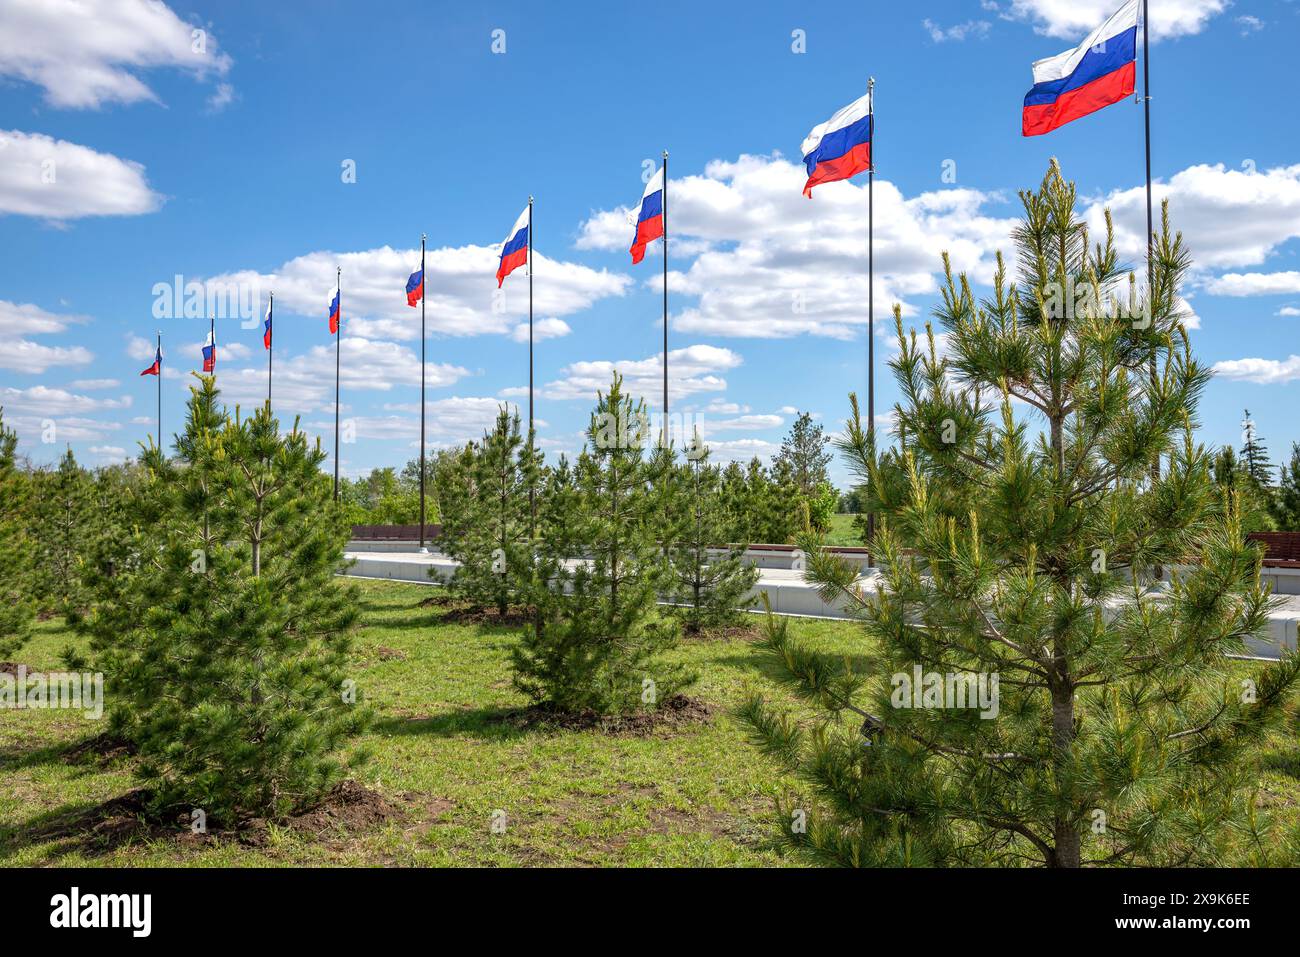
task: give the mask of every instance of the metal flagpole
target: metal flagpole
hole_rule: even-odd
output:
[[[528,204],[528,237],[527,256],[529,291],[529,392],[528,451],[531,459],[534,446],[534,386],[533,277],[534,271],[533,248],[533,213],[534,197],[530,194]],[[536,534],[536,509],[535,486],[530,477],[529,499],[530,503],[530,537]],[[533,468],[530,463],[530,476]]]
[[[270,337],[268,348],[268,397],[267,404],[269,413],[271,408],[272,398],[273,354],[274,333],[273,330],[273,290],[270,294],[268,308],[268,317],[269,325],[267,332]]]
[[[161,330],[157,331],[157,345],[156,356],[159,357],[159,365],[157,379],[158,433],[158,446],[160,453],[163,449],[162,442],[162,388],[161,384],[162,376],[161,351]]]
[[[667,438],[669,407],[668,364],[668,202],[667,198],[668,186],[668,175],[667,171],[668,151],[664,150],[662,154],[663,166],[663,188],[662,203],[663,225],[663,364],[663,436]]]
[[[336,289],[339,300],[338,325],[336,332],[336,378],[335,411],[334,462],[334,502],[339,500],[339,419],[341,351],[342,317],[341,294],[341,267],[336,267]]]
[[[876,153],[876,139],[874,129],[874,77],[869,77],[868,88],[868,110],[870,139],[868,177],[869,216],[868,223],[868,256],[869,272],[868,295],[868,437],[874,441],[874,233],[874,177]],[[869,546],[874,540],[875,522],[874,511],[869,508],[867,519],[867,539]]]
[[[1151,173],[1151,146],[1149,56],[1148,13],[1148,1],[1143,0],[1143,64],[1145,147],[1146,205],[1147,227],[1147,274],[1148,282],[1147,297],[1148,309],[1153,311],[1154,277],[1154,238]],[[1149,367],[1150,382],[1154,391],[1158,381],[1156,349],[1153,338]],[[1158,454],[1152,464],[1152,478],[1159,479],[1161,470],[1160,458]]]
[[[215,337],[215,314],[210,312],[210,339],[213,351],[213,368],[212,373],[215,380],[215,369],[217,357],[217,349]]]
[[[426,351],[426,316],[427,276],[425,272],[425,257],[426,235],[422,233],[421,244],[421,352],[420,469],[419,547],[421,554],[426,551],[425,533],[426,517],[426,482],[425,478],[426,462],[426,375],[425,371]]]

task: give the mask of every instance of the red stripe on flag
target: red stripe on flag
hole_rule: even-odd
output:
[[[663,218],[661,214],[639,222],[633,245],[630,249],[633,265],[641,262],[644,256],[646,246],[654,240],[663,237]]]
[[[518,267],[525,264],[527,260],[528,248],[526,244],[518,250],[502,258],[496,275],[499,289],[505,278]]]
[[[1076,89],[1060,95],[1054,102],[1023,107],[1022,132],[1024,136],[1041,135],[1121,100],[1133,94],[1135,89],[1135,62],[1129,62],[1119,69],[1096,79]]]

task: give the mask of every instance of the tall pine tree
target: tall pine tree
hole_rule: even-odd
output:
[[[1180,236],[1171,236],[1166,208],[1155,243],[1153,290],[1136,312],[1108,232],[1095,247],[1075,209],[1075,190],[1053,165],[1038,191],[1023,193],[1024,219],[1015,233],[1021,281],[1009,282],[1000,261],[989,299],[977,302],[965,277],[947,276],[940,315],[948,354],[899,333],[902,351],[892,364],[904,399],[896,413],[905,434],[906,488],[896,495],[881,482],[870,432],[855,415],[840,448],[872,489],[881,518],[877,549],[885,585],[872,595],[856,589],[856,571],[809,546],[808,578],[859,611],[868,639],[862,668],[814,653],[771,618],[767,643],[795,689],[830,719],[811,731],[757,697],[744,710],[760,742],[810,783],[818,796],[805,827],[785,834],[823,861],[855,865],[1170,865],[1278,862],[1297,851],[1256,800],[1262,740],[1283,721],[1300,666],[1296,656],[1248,670],[1226,658],[1265,627],[1269,600],[1259,581],[1260,550],[1244,541],[1235,504],[1216,493],[1207,452],[1192,436],[1198,400],[1210,373],[1192,356],[1180,318],[1178,291],[1190,262]],[[1158,455],[1165,461],[1158,479],[1149,470]]]
[[[139,522],[112,573],[98,575],[94,607],[80,623],[110,676],[115,725],[137,744],[141,759],[138,774],[152,788],[157,808],[199,807],[216,820],[233,825],[251,813],[279,817],[316,800],[344,774],[346,739],[362,727],[366,716],[346,667],[356,615],[356,588],[336,579],[349,531],[333,505],[330,484],[319,470],[325,454],[296,428],[284,436],[265,404],[254,416],[228,418],[220,409],[213,377],[201,377],[191,396],[185,432],[177,438],[178,460],[167,460],[152,446],[143,458],[150,475],[132,505]]]
[[[1280,482],[1272,507],[1273,516],[1279,530],[1300,532],[1300,442],[1294,442],[1292,446],[1290,460],[1282,467]]]
[[[3,409],[0,409],[0,659],[12,654],[25,643],[29,636],[33,618],[34,550],[29,532],[31,497],[29,477],[19,468],[16,459],[17,434],[4,426]]]
[[[663,460],[644,456],[648,418],[643,401],[634,401],[624,393],[621,376],[615,375],[609,392],[601,394],[588,430],[588,446],[575,465],[571,496],[557,503],[570,527],[566,542],[574,551],[563,554],[548,542],[539,551],[532,603],[537,615],[513,653],[516,687],[537,702],[565,712],[591,711],[608,715],[656,707],[690,683],[694,677],[662,657],[678,640],[677,623],[657,611],[656,600],[667,579],[657,528],[654,487],[663,479],[653,464]]]

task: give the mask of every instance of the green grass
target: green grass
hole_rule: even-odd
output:
[[[860,546],[864,544],[861,532],[854,526],[854,522],[859,516],[855,514],[836,513],[831,516],[830,526],[827,533],[827,544],[833,546]]]
[[[675,653],[701,676],[691,694],[713,705],[712,720],[639,737],[605,735],[598,731],[524,730],[500,719],[504,711],[527,703],[510,685],[509,652],[517,633],[507,628],[447,623],[444,610],[418,605],[435,591],[413,584],[362,581],[363,622],[354,651],[357,683],[376,711],[376,722],[363,741],[375,754],[362,779],[403,810],[402,820],[325,840],[277,829],[265,847],[248,847],[228,839],[142,841],[109,849],[89,848],[79,839],[32,840],[32,831],[135,788],[130,758],[68,760],[67,748],[98,733],[100,726],[72,712],[30,710],[0,712],[0,863],[8,865],[593,865],[768,866],[800,863],[769,848],[767,841],[774,796],[796,790],[750,743],[732,711],[751,687],[774,688],[751,641],[690,642]],[[59,651],[75,638],[56,621],[50,621],[17,657],[33,668],[60,669]],[[798,633],[826,648],[848,651],[860,638],[844,623],[800,620]],[[492,814],[506,812],[505,834],[491,833]]]
[[[276,828],[260,847],[217,836],[199,840],[163,838],[100,846],[81,835],[36,839],[34,833],[136,788],[130,757],[69,759],[68,748],[97,734],[101,726],[69,711],[0,711],[0,865],[275,866],[312,865],[795,866],[803,860],[771,848],[768,839],[774,797],[801,791],[752,745],[732,711],[751,688],[786,700],[769,675],[755,646],[746,640],[686,643],[675,654],[701,676],[691,694],[713,705],[712,720],[640,737],[607,735],[596,731],[520,729],[501,717],[526,702],[510,686],[509,650],[517,639],[513,629],[447,622],[444,610],[419,606],[434,590],[416,585],[368,581],[360,583],[363,619],[354,654],[356,680],[377,713],[375,725],[362,741],[374,753],[362,779],[402,811],[397,820],[366,828],[315,834]],[[1269,752],[1261,782],[1261,800],[1300,822],[1300,756],[1293,738],[1280,737]],[[852,623],[794,619],[793,631],[814,646],[845,655],[862,651],[862,632]],[[59,650],[76,639],[57,621],[49,621],[17,658],[35,669],[59,669]],[[506,833],[492,834],[492,814],[506,812]]]

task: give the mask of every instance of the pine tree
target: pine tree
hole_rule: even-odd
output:
[[[1278,489],[1272,504],[1272,512],[1277,528],[1281,530],[1300,532],[1300,442],[1293,442],[1289,462],[1282,467]]]
[[[814,423],[810,413],[804,411],[797,418],[773,462],[774,469],[782,465],[788,466],[799,493],[807,499],[815,496],[821,484],[829,484],[828,467],[832,460],[832,454],[826,450],[831,439],[826,437],[822,426]]]
[[[1244,533],[1273,530],[1276,526],[1270,510],[1270,490],[1261,487],[1251,474],[1245,461],[1238,458],[1231,446],[1223,446],[1213,458],[1212,475],[1222,495],[1233,499],[1238,505],[1240,522]]]
[[[34,550],[29,533],[30,479],[16,465],[17,434],[4,426],[3,409],[0,409],[0,660],[12,654],[25,643],[29,636],[34,613],[32,597],[34,585]]]
[[[492,429],[475,448],[459,481],[468,483],[459,494],[461,513],[456,517],[454,534],[445,538],[446,553],[460,562],[451,584],[455,593],[479,607],[494,607],[500,617],[524,601],[532,565],[532,517],[530,491],[536,486],[540,463],[532,445],[521,436],[519,415],[502,406]],[[448,481],[458,481],[454,475],[448,475]]]
[[[680,523],[668,557],[675,584],[673,595],[685,632],[689,635],[698,635],[706,630],[736,625],[746,616],[742,603],[757,581],[759,570],[743,561],[748,544],[727,543],[725,532],[726,523],[721,492],[722,480],[721,471],[708,463],[709,450],[697,437],[696,441],[688,450],[686,463],[674,470],[675,485],[686,491],[677,497],[686,520]]]
[[[69,447],[55,472],[37,473],[34,537],[38,542],[40,567],[44,583],[40,591],[49,608],[63,614],[80,605],[82,553],[94,531],[93,526],[98,517],[92,512],[92,479],[79,465]]]
[[[1255,424],[1247,408],[1243,421],[1243,445],[1240,454],[1248,475],[1262,489],[1267,489],[1272,485],[1273,468],[1266,445],[1257,433]]]
[[[633,402],[623,391],[621,376],[615,375],[609,392],[601,394],[588,430],[588,446],[575,464],[573,486],[577,498],[561,504],[571,528],[567,542],[574,550],[566,555],[544,541],[539,551],[532,600],[536,617],[512,654],[516,688],[537,702],[565,712],[624,713],[665,702],[694,679],[661,657],[678,639],[675,621],[657,612],[658,591],[668,583],[655,521],[653,489],[662,478],[644,455],[648,418],[643,401]]]
[[[351,631],[356,619],[356,590],[335,578],[349,533],[333,506],[331,485],[319,470],[325,454],[297,428],[283,436],[265,404],[250,418],[229,418],[220,410],[213,377],[201,377],[191,396],[185,433],[177,437],[178,461],[167,460],[152,446],[143,455],[149,476],[130,506],[136,517],[154,520],[133,526],[127,561],[97,578],[94,608],[80,623],[110,677],[115,727],[135,741],[142,759],[137,773],[152,789],[156,808],[193,807],[228,825],[253,813],[277,817],[313,802],[340,778],[346,765],[339,754],[367,717],[346,674]]]
[[[1022,278],[1009,284],[1000,257],[991,298],[977,302],[966,279],[948,273],[939,314],[948,341],[941,359],[931,334],[923,347],[896,322],[902,349],[892,364],[904,398],[896,413],[906,437],[907,488],[897,497],[880,483],[872,436],[855,413],[840,446],[860,477],[868,479],[881,512],[877,545],[885,586],[873,595],[857,591],[855,570],[809,544],[808,578],[858,609],[870,640],[861,667],[813,652],[791,637],[783,621],[769,618],[768,645],[796,690],[830,719],[810,731],[756,697],[744,709],[759,741],[809,782],[820,796],[790,840],[826,862],[857,865],[1182,865],[1284,862],[1298,847],[1255,801],[1263,737],[1281,724],[1300,669],[1300,657],[1252,666],[1246,683],[1239,665],[1224,658],[1265,627],[1270,602],[1259,580],[1260,550],[1243,540],[1236,505],[1217,494],[1207,450],[1194,442],[1191,425],[1209,371],[1192,356],[1179,315],[1178,290],[1190,263],[1180,236],[1171,236],[1166,207],[1155,242],[1153,290],[1134,312],[1110,233],[1094,247],[1075,211],[1075,191],[1053,164],[1039,191],[1021,194],[1026,216],[1015,233]],[[1012,399],[1036,411],[1039,436],[1018,415]],[[1158,454],[1165,460],[1158,479],[1149,470]],[[1153,350],[1158,360],[1154,381],[1147,370]]]

